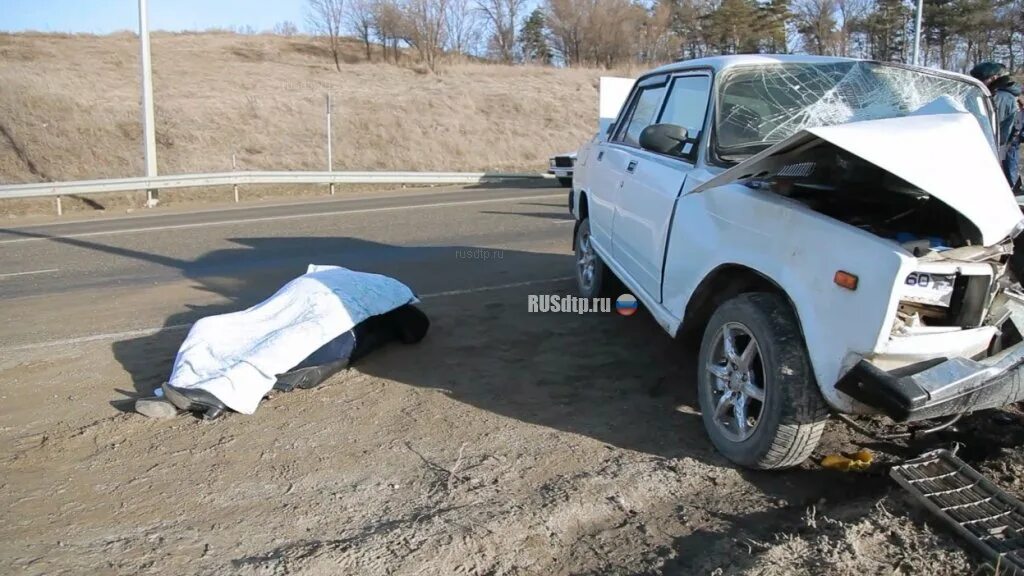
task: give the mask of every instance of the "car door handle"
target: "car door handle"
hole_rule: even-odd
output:
[[[597,156],[597,161],[601,161],[603,159],[604,151],[602,150],[601,152],[600,150]]]
[[[637,161],[634,160],[629,162],[626,168],[627,172],[632,174],[635,170],[637,165]]]

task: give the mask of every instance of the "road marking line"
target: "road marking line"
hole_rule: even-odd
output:
[[[478,200],[444,202],[425,204],[346,210],[324,212],[226,220],[211,222],[158,226],[117,230],[89,232],[74,234],[0,240],[0,245],[98,236],[107,236],[156,231],[186,229],[259,222],[266,222],[305,218],[374,213],[412,209],[446,207],[516,201],[545,199],[562,196],[562,194],[547,194],[533,196],[502,198],[494,198]],[[0,229],[0,234],[17,234],[16,230],[12,232],[4,232]]]
[[[121,332],[92,335],[59,340],[6,347],[0,347],[0,352],[6,353],[61,346],[69,346],[98,341],[149,336],[164,332],[175,332],[191,328],[192,324],[178,324],[157,328],[147,328]],[[420,295],[421,300],[491,291],[566,281],[575,278],[572,276],[526,281],[506,284],[440,292]]]
[[[426,299],[467,294],[506,289],[533,285],[545,283],[552,283],[569,280],[574,278],[574,276],[568,276],[542,280],[536,280],[486,287],[448,291],[424,295],[420,296],[420,299]]]
[[[564,224],[573,223],[577,220],[573,219],[568,219],[564,220],[557,220],[552,223],[556,224]]]
[[[0,274],[0,278],[12,277],[30,275],[49,273],[54,272],[58,272],[60,269],[47,269],[45,270],[27,271],[23,272],[9,273],[4,273]]]

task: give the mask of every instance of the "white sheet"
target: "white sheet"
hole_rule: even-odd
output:
[[[205,389],[238,413],[253,414],[261,400],[272,388],[278,375],[294,367],[323,345],[370,317],[388,312],[403,305],[418,301],[409,287],[390,277],[354,271],[339,267],[310,265],[306,274],[291,281],[266,301],[243,311],[203,318],[194,325],[178,352],[169,382],[173,387]]]

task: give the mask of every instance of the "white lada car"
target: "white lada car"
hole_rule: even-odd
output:
[[[1022,216],[995,158],[992,113],[987,89],[970,77],[895,64],[806,56],[727,56],[679,62],[653,70],[637,80],[612,126],[579,149],[572,195],[579,290],[583,296],[618,295],[612,285],[620,280],[671,336],[688,329],[702,335],[697,376],[699,400],[707,432],[718,450],[738,464],[758,468],[783,468],[803,462],[816,446],[830,413],[883,414],[898,422],[954,418],[968,412],[1005,405],[1023,399],[1024,295],[1019,284],[1024,248],[1014,252]]]

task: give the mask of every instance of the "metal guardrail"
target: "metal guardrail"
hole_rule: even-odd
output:
[[[324,172],[253,171],[204,174],[174,175],[149,178],[143,177],[101,180],[0,185],[0,200],[7,199],[68,196],[102,193],[214,186],[235,186],[251,184],[467,184],[514,179],[531,179],[552,178],[548,175],[523,173],[519,174],[444,172]]]

